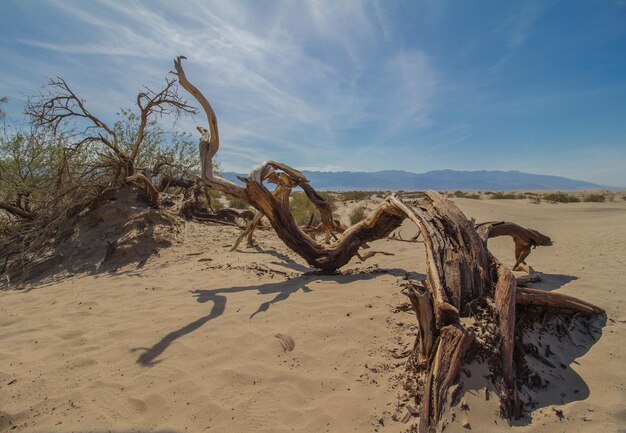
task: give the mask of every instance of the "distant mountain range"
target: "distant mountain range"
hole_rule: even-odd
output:
[[[347,171],[337,172],[303,171],[314,187],[318,190],[334,190],[338,191],[347,190],[380,190],[385,191],[434,189],[435,190],[566,190],[577,190],[597,188],[611,188],[603,185],[556,176],[531,174],[518,171],[469,171],[439,170],[422,173],[415,173],[399,170],[388,170],[373,172],[353,172]],[[224,177],[237,181],[237,176],[247,175],[231,172],[225,172]]]

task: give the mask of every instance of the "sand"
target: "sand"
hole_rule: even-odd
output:
[[[187,223],[176,229],[175,242],[139,266],[130,266],[106,272],[95,270],[0,292],[0,431],[38,432],[145,431],[192,432],[401,432],[410,425],[396,421],[402,395],[403,361],[390,356],[413,344],[415,327],[412,314],[392,311],[405,300],[400,293],[402,277],[423,278],[425,257],[422,244],[383,240],[372,243],[374,249],[393,252],[396,256],[376,256],[362,264],[355,258],[341,275],[318,275],[268,231],[258,233],[258,248],[244,248],[238,252],[227,251],[239,232],[236,228]],[[527,417],[509,426],[497,416],[497,397],[485,402],[480,366],[472,366],[474,381],[467,378],[461,399],[470,409],[461,411],[460,405],[446,409],[446,432],[468,431],[461,426],[469,421],[472,431],[559,432],[617,432],[626,429],[626,338],[624,261],[626,257],[626,202],[554,204],[532,204],[526,200],[455,200],[466,214],[478,221],[507,219],[551,235],[555,246],[535,249],[527,261],[545,277],[538,287],[578,296],[607,309],[607,320],[600,339],[569,344],[552,343],[557,356],[567,364],[563,372],[538,394],[539,406]],[[493,239],[489,246],[506,264],[512,261],[512,243],[507,239]],[[295,344],[293,351],[286,352],[276,334],[290,335]],[[414,230],[408,222],[401,230],[407,239]]]

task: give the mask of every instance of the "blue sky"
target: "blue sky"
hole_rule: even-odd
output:
[[[218,157],[225,169],[246,172],[255,164],[270,158],[302,169],[370,171],[396,169],[418,172],[447,168],[463,170],[498,169],[557,175],[626,187],[626,1],[383,1],[354,2],[345,0],[323,1],[61,1],[3,0],[0,21],[0,95],[11,98],[6,110],[14,120],[20,118],[25,97],[36,93],[47,77],[63,76],[86,101],[92,112],[111,121],[120,108],[132,106],[136,94],[143,84],[158,85],[172,68],[173,56],[185,54],[188,77],[211,99],[220,121],[222,146]],[[193,133],[202,116],[180,120],[179,127]]]

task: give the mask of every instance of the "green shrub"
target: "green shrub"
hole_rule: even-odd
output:
[[[558,191],[559,192],[544,194],[543,199],[551,203],[567,203],[580,202],[580,199],[574,195],[568,194]]]
[[[606,199],[605,195],[601,194],[590,194],[586,196],[583,199],[584,202],[604,202],[607,200]]]
[[[353,225],[361,221],[365,218],[365,207],[361,206],[360,206],[356,208],[350,213],[350,221],[351,225]]]

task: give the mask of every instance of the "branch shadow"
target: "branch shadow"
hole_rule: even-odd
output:
[[[177,339],[198,329],[208,322],[222,315],[225,311],[227,300],[227,295],[242,292],[255,291],[261,295],[276,294],[271,300],[261,303],[257,309],[250,316],[251,320],[258,314],[268,311],[272,305],[286,300],[293,294],[301,290],[305,294],[313,291],[308,285],[313,282],[322,281],[335,282],[342,285],[358,281],[370,280],[382,274],[386,274],[401,277],[409,275],[413,278],[422,279],[426,276],[396,268],[391,269],[378,269],[374,271],[345,274],[337,273],[309,272],[294,278],[278,282],[204,290],[200,289],[190,291],[199,303],[213,302],[210,313],[184,326],[169,333],[154,345],[148,348],[133,348],[132,352],[143,350],[136,362],[145,367],[153,366],[161,361],[157,359]]]
[[[558,289],[564,286],[569,283],[578,279],[578,277],[570,275],[562,274],[550,274],[538,272],[540,277],[540,281],[528,284],[528,287],[530,287],[547,291],[553,291]]]
[[[314,268],[298,263],[286,254],[277,251],[272,249],[263,249],[257,245],[253,245],[255,246],[250,246],[248,250],[242,249],[237,251],[240,253],[247,254],[264,254],[275,257],[281,261],[272,261],[271,263],[291,269],[300,272],[304,273],[314,271]]]

